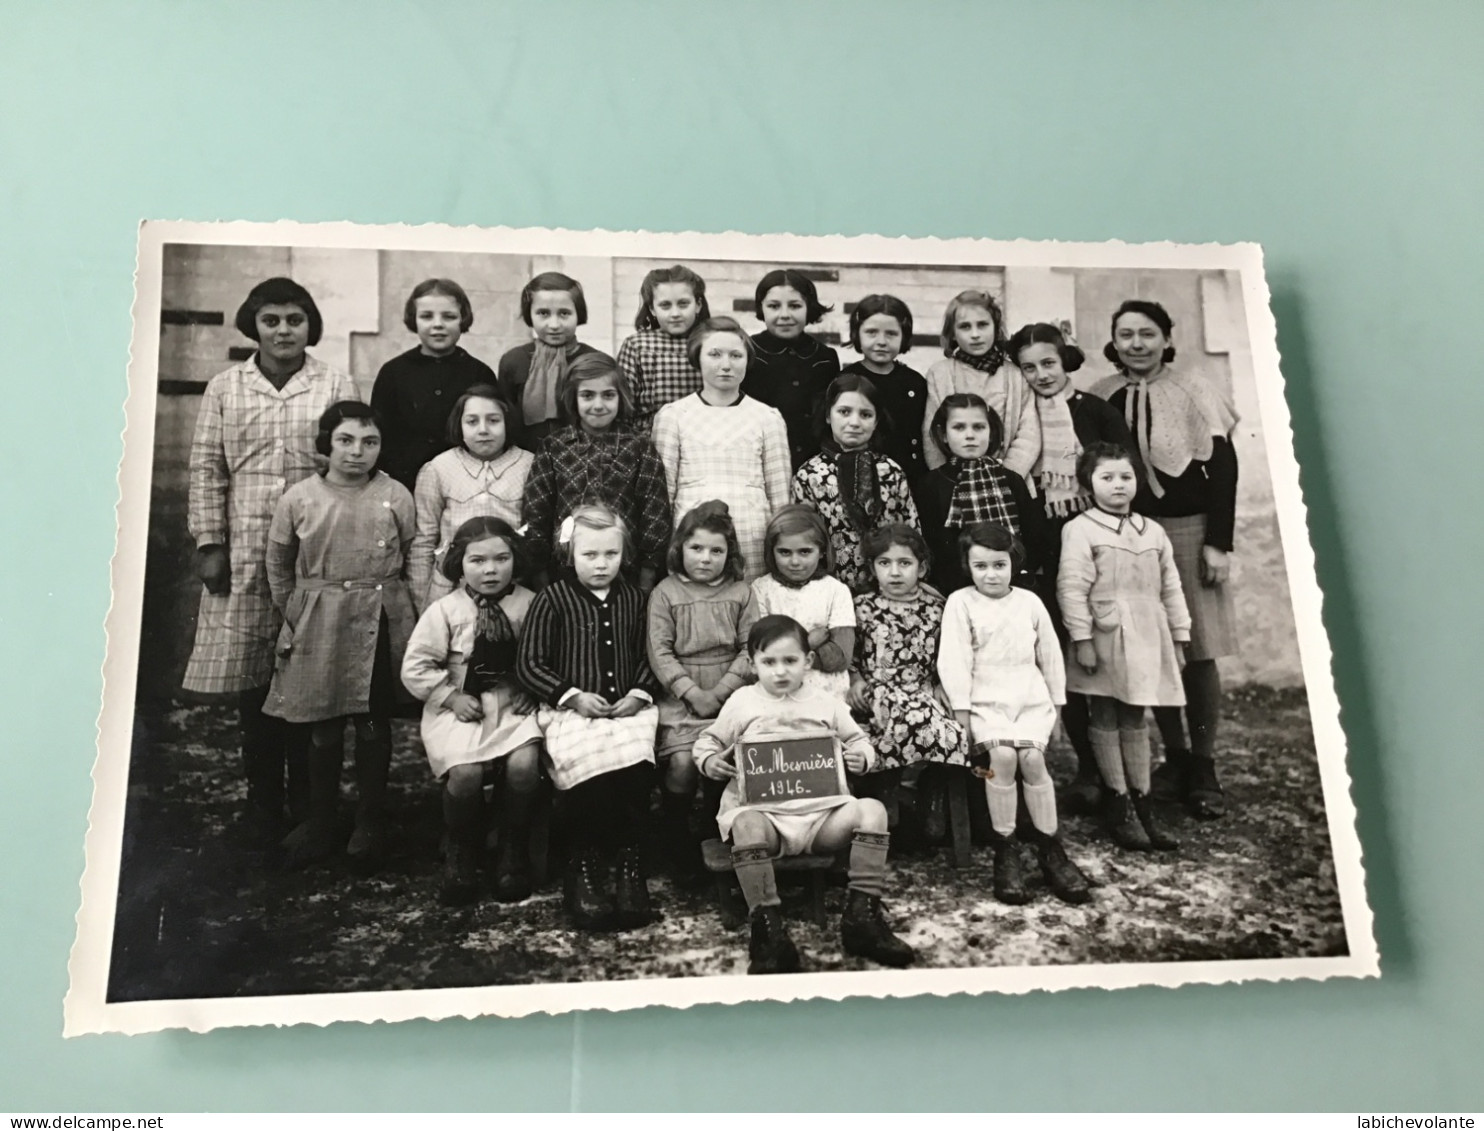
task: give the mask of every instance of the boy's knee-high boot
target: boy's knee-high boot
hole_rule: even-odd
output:
[[[354,764],[357,788],[357,802],[354,831],[346,851],[353,862],[364,867],[376,867],[381,863],[386,848],[386,800],[392,750],[389,720],[372,719],[357,728]]]
[[[339,823],[340,786],[343,757],[343,733],[338,730],[332,733],[312,733],[308,751],[309,814],[306,820],[294,829],[284,840],[285,864],[290,867],[303,867],[335,853],[342,845]]]
[[[850,852],[846,906],[841,921],[841,942],[846,953],[867,958],[887,966],[906,967],[916,960],[915,950],[892,931],[886,919],[881,897],[884,890],[886,865],[890,838],[888,833],[857,831],[853,838]]]
[[[495,876],[495,898],[501,902],[520,902],[532,894],[530,843],[532,813],[540,787],[522,791],[515,790],[508,780],[503,785],[500,802],[500,843]]]
[[[464,796],[455,796],[445,787],[442,799],[443,815],[448,838],[440,902],[451,905],[467,904],[477,899],[479,893],[478,856],[483,837],[484,804],[481,791]]]
[[[763,845],[732,847],[732,857],[735,874],[748,906],[750,927],[749,958],[748,974],[776,974],[797,972],[800,968],[799,952],[789,935],[781,914],[781,907],[771,851]]]

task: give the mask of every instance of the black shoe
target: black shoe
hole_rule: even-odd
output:
[[[1014,838],[995,833],[993,840],[993,887],[996,898],[1001,902],[1012,905],[1022,905],[1030,902],[1031,894],[1025,885],[1018,845]]]
[[[594,849],[579,849],[574,852],[569,863],[565,879],[564,907],[573,926],[583,930],[606,930],[612,928],[615,911],[614,903],[604,889],[604,869]]]
[[[615,869],[615,900],[614,927],[620,931],[646,926],[655,919],[643,871],[639,846],[630,845],[620,850]]]
[[[475,850],[471,845],[455,841],[449,843],[445,858],[442,882],[439,893],[439,902],[451,906],[461,906],[475,902],[479,895],[479,880]]]
[[[1224,793],[1217,776],[1214,760],[1208,756],[1192,755],[1190,759],[1191,771],[1186,803],[1192,815],[1201,820],[1217,819],[1225,815],[1226,808]]]
[[[915,961],[916,954],[912,947],[893,933],[885,917],[881,899],[865,892],[852,889],[847,892],[847,899],[840,926],[843,950],[848,954],[867,958],[883,965],[894,967],[907,967]]]
[[[1096,767],[1080,767],[1076,776],[1059,794],[1057,802],[1059,811],[1071,815],[1095,815],[1103,808],[1107,791]]]
[[[1105,821],[1112,840],[1121,848],[1136,851],[1149,851],[1152,847],[1150,839],[1133,809],[1129,795],[1110,791],[1105,808]]]
[[[1152,773],[1150,796],[1156,801],[1182,804],[1186,802],[1190,787],[1192,771],[1192,756],[1189,750],[1177,748],[1166,748],[1164,762]]]
[[[519,835],[514,830],[506,829],[502,836],[496,861],[494,884],[495,899],[500,902],[519,902],[529,898],[532,893],[532,885],[528,836]]]
[[[748,974],[777,974],[797,972],[800,968],[800,956],[788,933],[778,905],[756,907],[750,914],[751,929]]]
[[[1174,851],[1180,847],[1179,841],[1167,832],[1154,817],[1151,801],[1148,795],[1131,790],[1130,795],[1131,806],[1139,822],[1146,834],[1150,847],[1159,851]]]
[[[1090,901],[1091,895],[1088,880],[1078,867],[1068,858],[1060,841],[1056,836],[1040,833],[1037,837],[1037,850],[1039,862],[1048,886],[1056,897],[1069,904],[1084,904]]]

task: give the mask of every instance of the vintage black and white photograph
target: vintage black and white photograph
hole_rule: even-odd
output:
[[[536,1012],[703,1003],[1375,975],[1378,965],[1260,248],[265,224],[146,223],[141,230],[106,686],[67,1028],[74,1032]]]

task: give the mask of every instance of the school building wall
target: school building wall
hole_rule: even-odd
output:
[[[582,281],[590,310],[582,339],[611,354],[632,331],[640,282],[647,271],[671,261],[433,252],[175,245],[164,248],[154,471],[142,631],[141,695],[175,697],[192,641],[200,589],[185,521],[189,446],[205,381],[254,348],[232,325],[237,307],[255,283],[273,275],[289,275],[309,288],[324,315],[325,333],[313,354],[352,375],[367,399],[381,364],[417,343],[401,322],[406,296],[418,281],[435,275],[457,279],[470,295],[476,321],[460,344],[493,367],[504,351],[529,339],[518,312],[520,287],[537,271],[561,270]],[[1302,678],[1237,275],[1210,272],[925,266],[800,264],[815,279],[822,301],[835,309],[811,330],[839,349],[843,363],[858,358],[846,343],[849,309],[865,294],[887,290],[906,301],[915,315],[914,343],[902,360],[921,371],[942,355],[936,339],[947,302],[963,288],[985,289],[1002,302],[1010,329],[1029,321],[1056,321],[1072,332],[1089,356],[1076,384],[1088,389],[1113,370],[1101,355],[1113,309],[1129,297],[1157,298],[1175,318],[1174,342],[1181,359],[1227,391],[1241,416],[1235,437],[1241,468],[1232,586],[1242,635],[1241,654],[1222,663],[1230,682],[1293,686]],[[762,328],[753,311],[754,284],[772,264],[691,260],[686,263],[706,279],[711,311],[734,316],[750,333]]]

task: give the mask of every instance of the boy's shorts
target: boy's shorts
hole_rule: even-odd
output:
[[[779,856],[807,855],[813,851],[814,842],[820,830],[835,808],[802,813],[784,812],[763,812],[763,816],[769,820],[780,840]],[[735,809],[719,816],[718,821],[723,839],[730,841],[732,820],[745,809]]]

